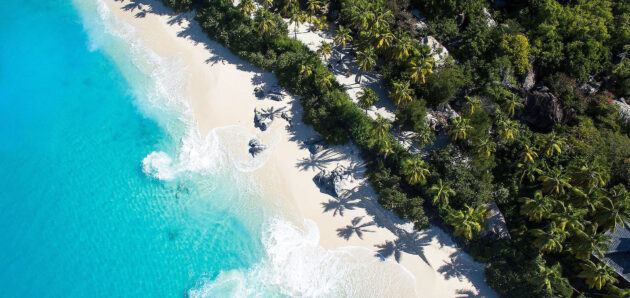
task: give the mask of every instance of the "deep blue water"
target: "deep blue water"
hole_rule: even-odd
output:
[[[263,254],[259,236],[251,227],[251,220],[238,212],[243,191],[238,189],[227,175],[190,175],[171,181],[158,181],[142,172],[142,160],[153,151],[175,154],[180,136],[171,135],[151,117],[147,117],[140,111],[132,77],[138,77],[137,82],[147,81],[141,74],[123,75],[110,56],[99,48],[93,49],[76,7],[69,0],[29,1],[4,1],[0,8],[0,137],[0,297],[181,297],[203,277],[212,278],[222,271],[247,268],[261,259]]]

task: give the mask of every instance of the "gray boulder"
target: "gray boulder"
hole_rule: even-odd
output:
[[[256,97],[260,99],[264,98],[265,94],[265,93],[262,87],[257,87],[254,89],[254,93]]]
[[[338,165],[335,169],[329,172],[324,169],[319,172],[313,179],[316,184],[322,191],[331,195],[335,197],[339,197],[347,183],[351,180],[351,175],[345,167]]]
[[[249,141],[249,151],[252,156],[255,156],[263,151],[267,149],[267,146],[261,143],[258,139],[254,138]]]
[[[550,128],[556,124],[564,124],[570,117],[569,112],[565,110],[558,99],[552,94],[548,92],[535,91],[527,94],[525,104],[521,112],[521,119],[527,122],[534,127],[541,130],[545,130]]]
[[[254,121],[255,127],[257,127],[264,131],[270,126],[273,121],[273,114],[265,113],[260,110],[257,109],[259,108],[255,108],[254,113],[255,114]]]

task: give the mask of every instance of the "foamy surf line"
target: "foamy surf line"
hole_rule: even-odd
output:
[[[268,160],[267,152],[253,159],[243,153],[241,144],[255,136],[237,126],[215,128],[204,136],[200,134],[189,105],[189,100],[186,96],[189,77],[179,58],[162,58],[147,47],[133,26],[117,18],[101,0],[78,1],[84,10],[91,7],[97,11],[100,23],[86,23],[86,30],[90,35],[93,49],[103,49],[110,54],[134,89],[139,109],[146,115],[154,119],[179,142],[173,152],[156,151],[149,154],[142,160],[142,168],[146,175],[162,181],[169,181],[192,174],[207,174],[229,171],[247,173],[263,166]],[[305,231],[290,222],[273,215],[262,228],[261,239],[265,249],[265,259],[250,269],[224,272],[215,277],[201,279],[196,287],[189,291],[190,296],[198,297],[221,296],[265,296],[265,292],[293,296],[383,296],[399,293],[408,296],[416,296],[415,277],[404,268],[392,260],[381,261],[373,250],[361,247],[344,247],[328,251],[319,245],[319,230],[313,221],[305,220]],[[139,81],[134,75],[138,70],[150,77],[148,81]],[[272,136],[269,142],[269,152],[281,138]],[[117,47],[126,45],[129,55],[128,59]],[[84,11],[84,18],[90,18],[89,13]],[[134,67],[128,66],[126,62],[131,62]],[[113,41],[102,35],[113,37]]]
[[[375,256],[375,252],[362,247],[345,247],[332,250],[327,250],[319,246],[319,232],[317,226],[313,221],[305,220],[306,232],[285,220],[275,217],[264,227],[263,242],[268,258],[248,270],[234,270],[221,273],[214,278],[204,278],[187,294],[191,297],[262,297],[271,294],[293,296],[320,297],[385,297],[394,294],[407,297],[416,296],[415,279],[412,274],[392,260],[381,260]]]

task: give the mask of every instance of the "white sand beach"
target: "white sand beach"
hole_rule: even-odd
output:
[[[253,94],[257,85],[267,89],[275,86],[276,80],[272,74],[253,67],[216,42],[208,39],[193,18],[193,13],[174,15],[157,0],[103,0],[116,18],[131,25],[146,45],[161,57],[177,57],[185,67],[187,78],[185,94],[201,135],[206,135],[215,128],[237,125],[266,142],[275,142],[265,153],[270,156],[265,164],[251,173],[265,191],[283,198],[287,216],[297,225],[305,228],[304,219],[315,221],[320,234],[319,245],[328,250],[343,249],[347,247],[362,247],[375,253],[356,256],[365,262],[380,262],[376,256],[377,252],[388,259],[388,264],[396,262],[415,277],[415,285],[400,285],[401,293],[391,293],[387,296],[457,297],[472,296],[493,297],[497,294],[484,283],[484,265],[474,262],[470,256],[460,250],[447,234],[437,227],[415,232],[411,223],[401,220],[378,205],[375,194],[364,177],[364,164],[355,145],[330,146],[312,156],[302,141],[318,136],[313,129],[301,123],[301,107],[298,99],[287,96],[283,101],[261,100]],[[353,180],[339,200],[321,191],[312,179],[322,169],[333,170],[339,163],[351,171]],[[262,109],[275,115],[272,125],[264,132],[254,126],[254,108]],[[292,117],[293,126],[279,116],[283,111]]]

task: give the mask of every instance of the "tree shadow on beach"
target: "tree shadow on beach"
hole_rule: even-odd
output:
[[[383,257],[386,258],[393,256],[396,261],[400,263],[402,252],[414,255],[418,255],[425,263],[429,264],[429,263],[424,254],[424,247],[428,246],[432,241],[432,236],[427,234],[423,235],[417,232],[409,233],[402,231],[408,237],[399,237],[393,241],[389,241],[389,240],[382,244],[376,245],[378,254]]]
[[[327,202],[321,203],[324,210],[324,213],[328,212],[333,211],[333,216],[338,216],[336,215],[342,216],[344,215],[344,211],[349,210],[353,210],[359,206],[359,201],[354,199],[348,198],[335,198],[330,200]]]
[[[458,250],[450,255],[450,261],[445,264],[438,269],[438,273],[439,272],[444,275],[446,279],[456,278],[460,279],[469,276],[477,274],[484,274],[482,269],[471,266],[469,261],[464,259],[462,251]]]
[[[328,167],[332,163],[338,162],[344,159],[342,155],[334,150],[329,148],[319,152],[315,154],[311,154],[309,157],[303,158],[298,161],[297,166],[301,171],[316,170],[322,170]]]
[[[374,225],[374,221],[371,221],[361,224],[362,219],[365,217],[359,216],[352,219],[351,224],[346,226],[347,227],[337,229],[337,235],[347,240],[355,233],[360,239],[363,239],[363,233],[369,232],[370,233],[375,232],[366,228]]]

